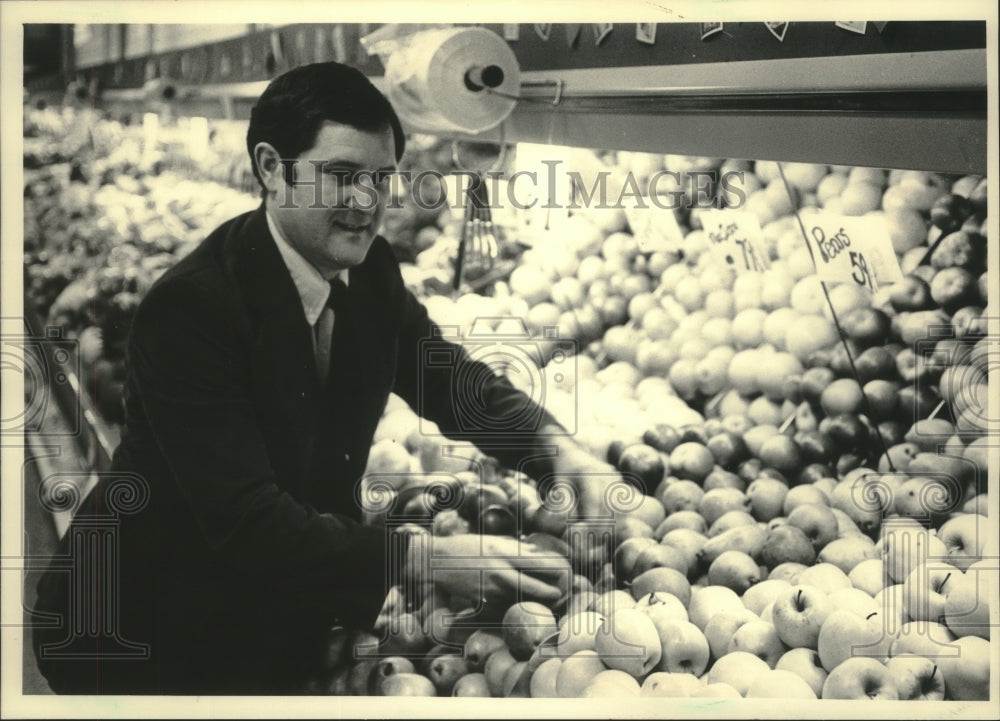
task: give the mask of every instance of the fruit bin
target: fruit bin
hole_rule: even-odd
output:
[[[698,171],[741,171],[745,205],[759,220],[771,267],[764,272],[738,275],[712,252],[697,209],[672,211],[684,236],[660,251],[644,253],[624,211],[581,209],[548,238],[536,233],[508,282],[497,284],[491,297],[430,298],[427,307],[439,323],[467,328],[479,317],[520,317],[541,346],[537,377],[509,374],[529,394],[544,385],[546,406],[556,417],[576,424],[578,441],[639,484],[627,510],[616,517],[615,547],[583,558],[569,552],[567,524],[542,511],[535,482],[506,469],[492,468],[487,478],[469,469],[476,449],[453,443],[450,458],[421,432],[415,412],[399,399],[390,401],[372,447],[369,474],[400,479],[395,506],[371,514],[370,523],[383,523],[392,512],[438,536],[488,527],[567,554],[574,566],[563,601],[551,609],[520,602],[491,615],[427,592],[392,589],[378,627],[352,637],[334,634],[338,662],[312,684],[314,693],[531,697],[669,696],[986,700],[988,696],[990,606],[996,579],[988,520],[988,380],[998,346],[986,329],[992,285],[986,267],[986,179],[980,176],[783,162],[789,193],[774,162],[573,149],[588,156],[588,167],[642,176],[664,169],[680,172],[679,188]],[[793,212],[813,208],[850,216],[884,217],[904,279],[873,292],[853,284],[829,284],[829,305]],[[542,329],[553,326],[579,346],[573,364],[547,364]],[[465,489],[450,506],[439,501],[442,471]],[[940,643],[961,648],[961,660],[938,657]],[[642,650],[632,657],[617,644],[629,642]],[[497,505],[510,511],[497,524]],[[483,494],[493,506],[485,516]]]
[[[681,174],[676,189],[689,195],[696,172],[742,172],[743,206],[759,220],[771,267],[763,273],[738,275],[712,254],[699,209],[670,210],[683,236],[648,253],[623,210],[582,208],[552,232],[531,231],[498,213],[517,268],[479,293],[430,294],[426,279],[450,279],[462,213],[446,209],[413,233],[415,253],[402,272],[438,323],[468,331],[476,319],[492,318],[490,332],[517,330],[507,318],[521,319],[538,346],[538,373],[508,375],[557,417],[576,426],[581,444],[640,483],[628,512],[620,513],[608,563],[577,557],[564,601],[551,610],[518,603],[487,616],[426,591],[391,590],[378,628],[349,633],[331,629],[329,667],[311,682],[310,693],[467,696],[683,696],[833,698],[984,699],[989,677],[989,596],[996,585],[988,512],[988,383],[997,348],[985,325],[996,283],[986,271],[986,178],[904,170],[783,163],[792,194],[787,193],[776,162],[573,149],[579,167],[643,177],[664,169]],[[102,416],[114,422],[123,365],[120,350],[130,314],[150,283],[217,223],[258,203],[254,196],[142,151],[110,129],[103,162],[73,163],[69,153],[31,149],[31,172],[26,174],[27,297],[79,342],[81,364]],[[393,397],[374,440],[368,471],[401,479],[392,511],[434,535],[475,531],[509,534],[567,553],[564,522],[542,513],[535,481],[485,461],[472,446],[429,440],[410,407]],[[847,283],[828,287],[845,338],[842,342],[792,210],[812,207],[850,216],[884,216],[905,281],[871,294]],[[580,349],[569,364],[546,363],[552,348],[538,335],[552,325]],[[52,140],[68,133],[50,114],[34,122]],[[450,506],[435,496],[444,477],[459,491]],[[941,642],[961,648],[959,659],[933,658]],[[873,657],[851,659],[850,645],[874,644]],[[631,638],[644,653],[632,658],[614,644]],[[385,510],[367,509],[369,523],[386,523]],[[472,472],[475,458],[488,475]]]

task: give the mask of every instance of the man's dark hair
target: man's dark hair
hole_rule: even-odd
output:
[[[326,121],[344,124],[362,131],[375,132],[390,127],[394,136],[396,161],[401,158],[405,147],[405,136],[398,118],[389,101],[358,69],[335,62],[322,62],[297,67],[272,80],[252,109],[247,136],[247,147],[254,175],[263,187],[253,148],[260,142],[270,143],[284,160],[295,158],[314,145],[320,126]]]

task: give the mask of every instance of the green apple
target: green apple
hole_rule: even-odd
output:
[[[791,588],[792,584],[786,580],[768,578],[750,587],[742,594],[741,599],[746,607],[753,612],[759,615],[768,604],[773,602],[784,592]]]
[[[508,670],[518,662],[506,647],[492,652],[485,663],[484,673],[491,696],[500,697],[503,693],[503,685],[505,676]]]
[[[828,543],[817,555],[817,560],[821,563],[829,563],[836,566],[849,576],[851,572],[859,563],[871,559],[880,559],[881,555],[872,539],[862,534],[855,534],[847,537],[837,538]]]
[[[709,645],[705,634],[693,624],[687,621],[677,621],[662,625],[657,628],[661,645],[661,659],[656,668],[661,671],[691,674],[695,677],[702,676],[708,664],[710,653]]]
[[[921,527],[902,524],[897,521],[887,522],[878,544],[888,577],[898,583],[903,583],[915,567],[925,559],[943,558],[948,555],[946,546],[940,539]]]
[[[563,663],[563,658],[552,658],[543,662],[530,677],[529,689],[530,697],[535,698],[557,698],[558,694],[556,684],[558,673]]]
[[[472,673],[482,672],[489,657],[493,652],[506,648],[504,641],[499,635],[485,630],[480,629],[473,632],[466,641],[464,647],[464,657]]]
[[[398,673],[387,677],[381,681],[381,696],[415,696],[432,697],[437,695],[435,687],[431,680],[422,675],[414,673]]]
[[[839,589],[852,587],[847,575],[838,567],[829,563],[819,563],[806,569],[800,573],[797,583],[801,585],[813,585],[829,593]]]
[[[588,609],[605,617],[610,616],[615,610],[623,608],[633,608],[635,605],[635,599],[629,592],[618,589],[615,589],[599,595],[594,601]]]
[[[369,673],[368,684],[368,690],[371,695],[382,695],[381,686],[384,680],[393,675],[403,673],[415,673],[415,668],[413,664],[409,659],[397,656],[392,656],[379,659]]]
[[[964,574],[957,574],[941,589],[945,597],[944,618],[947,626],[958,637],[973,635],[990,640],[991,619],[990,614],[992,592],[995,587],[996,569],[987,567],[993,561],[987,560],[973,564]]]
[[[873,658],[856,656],[848,658],[831,671],[823,686],[822,699],[868,700],[885,701],[898,700],[899,693],[887,668],[880,662]]]
[[[647,594],[637,599],[635,608],[647,614],[656,623],[660,620],[676,620],[685,621],[689,620],[687,610],[679,599],[672,594],[663,591]]]
[[[730,550],[722,553],[710,566],[708,572],[708,578],[709,584],[729,587],[737,593],[741,595],[761,580],[760,568],[754,559],[742,551]]]
[[[563,698],[572,698],[579,697],[596,675],[607,669],[595,650],[581,650],[564,659],[556,674],[556,680],[555,684],[557,696]]]
[[[951,564],[963,571],[982,558],[985,546],[990,536],[990,526],[987,518],[978,514],[963,513],[944,522],[938,531],[938,537],[944,544]]]
[[[772,611],[774,627],[779,638],[788,646],[794,648],[804,647],[816,649],[820,631],[827,618],[836,608],[831,604],[828,594],[819,588],[809,585],[796,585],[781,593],[774,601],[774,606]]]
[[[715,614],[727,611],[738,611],[746,609],[739,595],[729,588],[718,586],[706,586],[693,591],[687,607],[690,621],[700,629],[704,631],[709,621]]]
[[[739,628],[747,623],[760,620],[758,615],[746,608],[721,611],[712,615],[704,629],[704,634],[709,644],[710,651],[715,660],[723,657],[728,651],[730,641],[733,635]]]
[[[822,693],[823,685],[828,675],[819,659],[818,652],[810,648],[801,647],[789,649],[777,662],[774,670],[782,670],[794,673],[807,683],[815,695],[819,697]]]
[[[830,672],[846,660],[857,657],[866,657],[880,662],[888,656],[893,639],[885,630],[882,615],[878,612],[874,612],[867,617],[862,617],[848,610],[839,609],[832,612],[823,623],[817,641],[817,651],[825,669]]]
[[[904,653],[889,659],[885,664],[899,693],[900,700],[924,700],[939,701],[945,698],[945,688],[943,674],[935,661],[909,653]]]
[[[903,584],[903,601],[908,617],[914,621],[926,621],[941,622],[945,612],[945,603],[949,582],[962,576],[961,571],[949,564],[925,561],[918,564],[907,577]]]
[[[877,604],[872,596],[863,591],[856,588],[846,588],[833,591],[828,597],[834,609],[850,611],[860,616],[865,617],[874,612],[880,611],[881,607]]]
[[[681,602],[686,604],[690,601],[691,593],[691,585],[685,574],[673,568],[663,567],[656,567],[646,571],[632,580],[629,590],[634,600],[651,593],[658,592],[667,592],[677,597]]]
[[[885,587],[886,581],[884,562],[878,557],[861,561],[848,573],[848,577],[854,587],[865,592],[873,597]]]
[[[640,689],[640,696],[647,697],[684,698],[694,696],[703,686],[696,676],[686,673],[665,672],[661,671],[649,674],[643,682]]]
[[[815,700],[817,696],[809,684],[803,679],[792,671],[773,669],[764,672],[758,675],[748,689],[746,698],[769,698]]]
[[[452,697],[490,697],[491,695],[485,675],[477,672],[468,674],[457,681],[454,686],[452,692]]]
[[[519,660],[527,660],[542,641],[558,632],[558,628],[552,611],[542,604],[534,602],[520,602],[511,606],[504,615],[502,625],[502,638],[513,656]]]
[[[741,651],[750,653],[757,656],[766,662],[770,668],[774,668],[777,661],[787,649],[779,637],[773,624],[762,620],[749,622],[739,627],[734,633],[727,648],[727,653],[731,653]]]
[[[706,684],[725,683],[736,689],[744,697],[757,676],[770,670],[770,666],[756,655],[741,651],[735,651],[727,654],[717,660],[709,670],[705,677]]]
[[[582,698],[610,698],[639,697],[641,690],[638,682],[634,677],[623,671],[615,669],[610,669],[598,673],[581,693]]]
[[[657,628],[651,618],[640,610],[632,608],[616,610],[599,629],[596,636],[596,649],[601,659],[609,668],[624,671],[635,677],[643,676],[655,667],[661,659],[662,649]]]
[[[964,636],[953,643],[957,648],[957,654],[936,658],[944,680],[947,699],[986,701],[990,696],[990,642],[977,636]]]

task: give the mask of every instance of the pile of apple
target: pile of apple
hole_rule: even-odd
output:
[[[520,601],[498,611],[422,589],[390,593],[377,632],[334,644],[349,662],[316,685],[331,693],[549,697],[604,696],[683,696],[980,700],[988,698],[992,593],[997,586],[987,509],[987,384],[996,338],[987,337],[986,180],[903,171],[785,164],[791,198],[772,163],[620,154],[618,170],[647,175],[664,165],[684,170],[677,188],[691,194],[684,171],[743,170],[744,207],[758,215],[772,264],[766,273],[737,275],[711,252],[696,209],[678,213],[685,239],[666,250],[645,254],[620,210],[583,210],[558,237],[538,236],[507,284],[497,284],[492,295],[430,302],[432,316],[465,327],[477,318],[511,315],[522,320],[539,347],[538,375],[509,373],[510,381],[529,392],[544,387],[544,404],[593,454],[614,464],[631,488],[606,541],[589,547],[575,538],[573,516],[550,511],[533,480],[498,467],[470,445],[435,439],[402,401],[391,402],[373,448],[368,480],[382,489],[366,515],[375,524],[400,511],[436,535],[473,531],[511,535],[566,555],[574,568],[562,601],[551,608]],[[849,215],[883,214],[906,280],[875,293],[847,284],[828,286],[842,338],[791,211],[796,207],[817,207]],[[539,331],[551,325],[581,348],[571,363],[547,363],[551,347]],[[486,324],[486,331],[506,336],[518,330],[505,321]]]

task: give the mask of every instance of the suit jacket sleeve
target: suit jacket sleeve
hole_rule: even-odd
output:
[[[365,527],[346,517],[320,513],[299,502],[279,486],[257,423],[249,389],[249,340],[233,319],[238,310],[220,293],[205,289],[211,285],[183,276],[151,289],[133,323],[129,351],[131,371],[150,429],[182,498],[186,501],[207,544],[218,560],[250,579],[259,578],[262,593],[275,593],[282,603],[311,616],[368,624],[374,620],[385,596],[386,539],[383,530]]]
[[[425,308],[414,295],[403,287],[400,278],[400,290],[403,322],[400,334],[399,359],[395,392],[422,416],[435,422],[447,438],[468,440],[509,468],[520,470],[537,479],[551,473],[556,446],[546,437],[546,433],[566,434],[555,418],[486,364],[472,359],[461,345],[442,340],[440,328],[430,319]],[[431,353],[454,358],[452,367],[429,365],[426,361]],[[475,407],[472,423],[455,410]],[[452,383],[460,369],[463,379],[474,379],[475,383]],[[480,427],[475,419],[484,419],[486,430]],[[494,430],[489,431],[490,419],[496,419]]]

